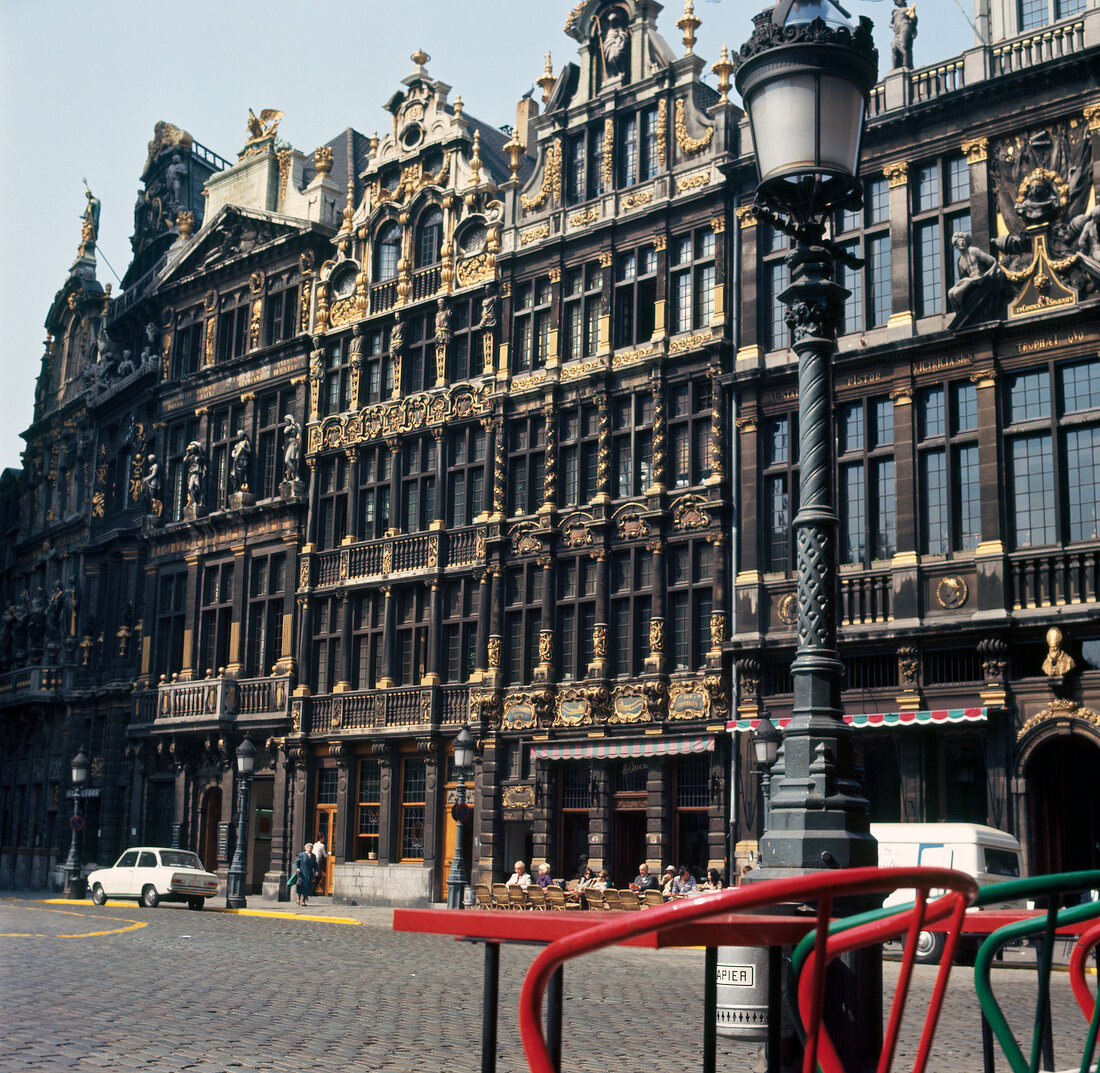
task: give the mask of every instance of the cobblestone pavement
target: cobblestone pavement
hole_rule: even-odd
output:
[[[0,899],[0,1021],[4,1026],[0,1068],[3,1073],[86,1070],[227,1073],[236,1070],[473,1073],[480,1071],[480,1006],[483,948],[442,937],[393,933],[391,910],[317,906],[315,915],[356,919],[356,924],[293,919],[293,907],[268,905],[286,916],[237,915],[167,906],[148,911],[130,903],[52,903],[23,895]],[[565,969],[564,1068],[574,1073],[632,1073],[669,1060],[679,1069],[699,1068],[702,950],[653,952],[616,948]],[[929,1069],[935,1073],[981,1073],[981,1043],[969,969],[955,971]],[[516,1000],[524,971],[535,953],[531,947],[511,947],[501,953],[499,1073],[526,1071],[515,1027]],[[1077,1068],[1084,1025],[1063,972],[1052,979],[1057,1069]],[[996,969],[995,982],[1008,1009],[1027,1017],[1034,981],[1033,970]],[[755,1047],[719,1040],[719,1069],[750,1070]],[[917,990],[927,994],[933,970],[918,968]]]

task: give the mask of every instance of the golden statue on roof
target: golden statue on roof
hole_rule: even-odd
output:
[[[279,123],[286,113],[275,109],[263,109],[258,118],[250,107],[247,123],[250,143],[266,137],[272,136],[276,133]]]

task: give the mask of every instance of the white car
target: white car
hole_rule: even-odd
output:
[[[112,867],[94,870],[86,878],[95,905],[104,905],[109,898],[136,899],[142,905],[152,909],[162,901],[186,902],[191,909],[202,910],[205,899],[214,896],[218,889],[218,877],[204,869],[198,855],[188,850],[151,847],[139,847],[126,850]]]

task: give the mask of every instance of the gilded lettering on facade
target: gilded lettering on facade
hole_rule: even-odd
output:
[[[522,245],[527,245],[531,243],[548,237],[550,232],[548,223],[532,227],[520,232],[520,241]]]
[[[689,337],[675,339],[670,342],[669,347],[669,353],[672,354],[680,353],[692,350],[709,341],[713,338],[713,333],[708,331],[695,334]]]
[[[632,209],[643,206],[652,201],[653,197],[653,192],[649,190],[627,195],[623,199],[622,204],[627,209]]]
[[[699,682],[689,684],[675,684],[670,687],[668,709],[668,720],[706,719],[710,712],[710,696]]]

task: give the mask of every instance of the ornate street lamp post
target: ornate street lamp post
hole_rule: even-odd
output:
[[[863,195],[858,173],[864,115],[877,75],[877,55],[866,16],[856,24],[836,0],[783,0],[776,7],[755,16],[752,38],[741,48],[735,82],[749,116],[759,177],[755,203],[756,216],[794,240],[786,259],[792,283],[780,294],[798,361],[800,460],[800,506],[793,522],[797,550],[798,646],[792,669],[794,699],[791,719],[783,731],[760,849],[760,867],[747,878],[755,882],[819,869],[875,865],[878,849],[869,832],[869,813],[840,699],[843,668],[836,646],[837,569],[837,517],[833,500],[832,364],[847,291],[833,280],[835,262],[861,266],[826,237],[826,222],[838,209],[860,209]],[[833,1035],[844,1040],[846,1068],[865,1068],[881,1037],[881,961],[872,954],[848,957],[830,984],[832,1015],[846,1019]]]
[[[452,813],[456,823],[455,845],[447,880],[448,892],[447,905],[449,909],[464,909],[464,893],[468,881],[463,848],[464,827],[469,811],[466,801],[466,769],[473,763],[474,740],[468,726],[463,726],[454,741],[454,766],[457,785]]]
[[[249,792],[256,751],[247,735],[236,749],[236,759],[238,771],[238,809],[236,845],[227,876],[226,908],[239,909],[246,907],[245,887],[246,879],[247,844],[249,824]]]
[[[768,815],[770,807],[770,795],[771,769],[777,758],[781,734],[765,713],[752,733],[752,741],[757,769],[762,776],[763,824],[764,831],[768,829]]]
[[[80,874],[81,866],[78,855],[78,834],[84,825],[81,813],[81,806],[84,785],[89,771],[89,762],[82,746],[71,762],[71,773],[73,804],[73,813],[70,820],[71,836],[69,852],[64,866],[66,873],[66,898],[76,900],[83,899],[85,895],[85,884]]]

